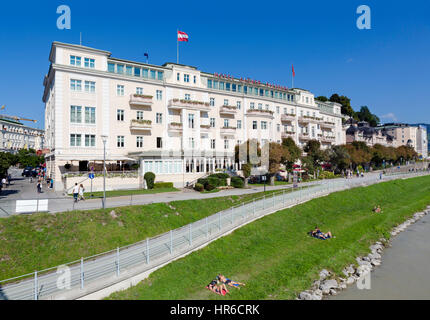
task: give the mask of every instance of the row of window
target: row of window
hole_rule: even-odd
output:
[[[183,74],[183,82],[188,83],[190,82],[190,75],[188,74]],[[193,79],[193,83],[196,84],[197,80],[197,78],[194,74]],[[180,74],[178,71],[177,76],[177,81],[180,81]]]
[[[70,146],[73,147],[78,147],[82,146],[82,134],[70,134]],[[85,134],[84,137],[84,146],[87,147],[95,147],[95,135],[87,134]]]
[[[72,79],[70,79],[70,90],[73,91],[82,91],[82,80]],[[94,93],[95,91],[95,82],[91,81],[84,81],[84,90],[85,92]]]
[[[78,56],[70,55],[70,65],[80,67],[82,66],[82,57]],[[95,67],[95,59],[84,57],[84,67],[94,69]]]
[[[155,70],[154,69],[142,68],[134,66],[121,64],[117,63],[113,63],[109,62],[108,65],[108,72],[120,74],[124,74],[130,76],[140,77],[148,79],[159,80],[163,80],[163,75],[164,75],[163,71]]]
[[[125,94],[125,89],[124,85],[119,85],[118,83],[117,88],[117,96],[124,96]],[[156,90],[156,99],[158,100],[162,100],[162,90]],[[136,87],[136,94],[143,94],[143,88],[139,87]]]
[[[214,89],[235,92],[246,94],[248,95],[261,96],[277,99],[292,101],[295,99],[293,94],[288,94],[281,92],[273,90],[269,90],[255,87],[251,87],[247,85],[241,85],[234,83],[220,81],[216,80],[208,79],[207,82],[207,87],[210,89]]]
[[[70,122],[73,123],[81,123],[83,122],[82,111],[82,106],[76,106],[72,105],[70,108]],[[96,122],[95,107],[91,107],[85,106],[84,109],[84,123],[87,124],[95,124]]]

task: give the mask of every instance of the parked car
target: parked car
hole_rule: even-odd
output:
[[[31,174],[32,176],[32,173],[33,167],[29,167],[31,166],[27,167],[26,167],[23,169],[22,176],[29,177]]]

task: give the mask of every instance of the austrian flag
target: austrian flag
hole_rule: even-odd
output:
[[[177,40],[180,41],[184,41],[188,42],[188,36],[185,32],[179,31],[178,30],[177,38],[178,36]]]

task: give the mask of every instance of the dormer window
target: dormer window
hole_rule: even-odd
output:
[[[77,66],[81,67],[81,57],[77,56],[75,56],[71,55],[70,58],[70,65]]]
[[[189,75],[188,74],[184,74],[184,82],[189,83]]]

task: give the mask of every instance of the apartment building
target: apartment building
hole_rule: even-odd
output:
[[[78,163],[80,169],[104,159],[102,136],[107,136],[106,147],[106,161],[113,162],[139,161],[141,175],[152,170],[160,181],[172,181],[176,186],[180,186],[206,172],[229,167],[240,168],[240,164],[234,164],[234,146],[250,139],[256,139],[263,145],[269,142],[281,142],[282,138],[291,137],[302,147],[309,139],[318,139],[325,149],[334,144],[345,144],[345,133],[342,127],[341,106],[336,103],[315,101],[313,93],[302,89],[291,89],[258,81],[204,72],[195,67],[173,63],[166,63],[160,66],[111,57],[111,52],[78,45],[53,42],[49,58],[51,64],[44,80],[44,90],[46,143],[51,152],[46,155],[48,173],[54,178],[56,190],[62,188],[61,178],[66,163],[74,165]]]
[[[403,145],[408,145],[414,148],[418,155],[424,158],[428,158],[428,151],[427,130],[425,126],[413,126],[408,124],[396,123],[389,123],[384,125],[377,128],[377,129],[388,133],[396,138],[396,147]]]
[[[362,121],[358,122],[350,118],[345,122],[346,143],[351,143],[355,141],[363,142],[370,147],[374,146],[375,144],[379,144],[388,147],[396,147],[397,145],[396,137],[384,130],[379,129],[371,127],[368,122]]]
[[[23,125],[22,123],[16,120],[2,116],[0,116],[0,124],[1,128],[0,139],[0,152],[8,152],[15,153],[22,149],[31,149],[40,150],[44,148],[44,130],[34,128]]]

